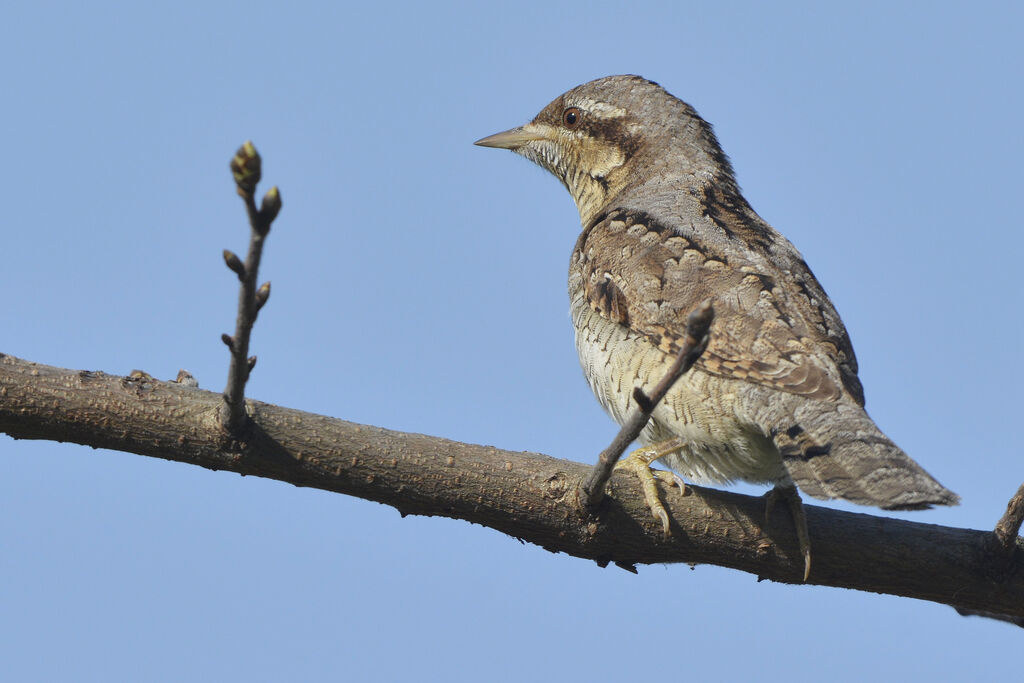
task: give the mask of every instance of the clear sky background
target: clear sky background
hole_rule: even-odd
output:
[[[7,5],[0,31],[2,234],[0,351],[46,364],[126,374],[137,367],[166,380],[187,367],[207,390],[223,389],[228,357],[218,335],[233,328],[237,283],[220,259],[223,247],[244,251],[248,228],[227,167],[235,148],[250,137],[264,156],[264,185],[279,184],[285,205],[269,239],[261,276],[274,284],[252,340],[259,361],[247,393],[253,398],[369,424],[591,462],[616,431],[581,379],[567,311],[566,269],[580,225],[571,197],[548,173],[507,152],[475,148],[473,140],[525,122],[562,91],[599,76],[634,72],[659,82],[711,120],[753,207],[798,246],[835,302],[854,339],[871,414],[888,434],[964,500],[960,508],[899,515],[923,522],[991,529],[1024,476],[1019,438],[1021,320],[1022,58],[1020,4],[675,2],[451,4],[235,3],[38,3]],[[401,516],[392,508],[344,496],[127,454],[0,436],[0,675],[7,680],[778,680],[1013,679],[1020,675],[1021,630],[930,603],[835,589],[778,585],[720,567],[652,566],[633,574],[541,550],[467,522]]]

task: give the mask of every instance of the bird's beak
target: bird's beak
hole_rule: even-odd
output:
[[[547,139],[541,130],[534,128],[529,124],[515,128],[486,137],[476,141],[474,144],[480,146],[513,150],[514,151],[529,142]]]

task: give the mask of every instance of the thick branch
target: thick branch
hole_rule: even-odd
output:
[[[222,395],[146,377],[129,378],[43,366],[0,354],[0,430],[14,437],[59,440],[130,452],[335,491],[393,505],[403,514],[439,515],[476,522],[557,552],[622,565],[674,562],[709,563],[735,568],[781,582],[802,583],[803,563],[790,515],[779,509],[765,525],[763,499],[691,486],[683,496],[674,490],[663,492],[674,522],[668,539],[650,513],[632,476],[613,474],[606,498],[592,517],[578,501],[578,489],[590,470],[587,466],[538,454],[512,452],[372,427],[250,401],[252,428],[242,442],[227,440],[218,420]],[[810,583],[900,595],[948,604],[970,611],[1024,617],[1024,543],[1019,538],[1010,569],[993,576],[992,533],[937,526],[808,506],[806,512],[815,554],[815,572]]]

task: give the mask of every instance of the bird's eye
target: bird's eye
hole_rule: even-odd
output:
[[[574,129],[579,126],[582,121],[582,111],[577,107],[569,107],[563,112],[562,121],[564,126],[569,129]]]

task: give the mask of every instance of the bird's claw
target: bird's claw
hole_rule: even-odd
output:
[[[639,479],[645,500],[654,518],[660,521],[665,538],[671,536],[670,523],[670,517],[662,501],[656,485],[657,479],[669,487],[677,486],[681,492],[685,493],[685,484],[679,476],[672,472],[661,470],[653,470],[650,466],[652,462],[678,449],[678,443],[667,450],[656,447],[647,447],[636,450],[615,465],[615,469],[628,471],[632,473]]]
[[[811,557],[809,535],[806,517],[802,501],[794,485],[788,486],[776,486],[765,494],[765,518],[767,523],[776,502],[780,499],[785,501],[792,517],[795,527],[801,553],[804,560],[803,582],[808,580],[811,567]]]

